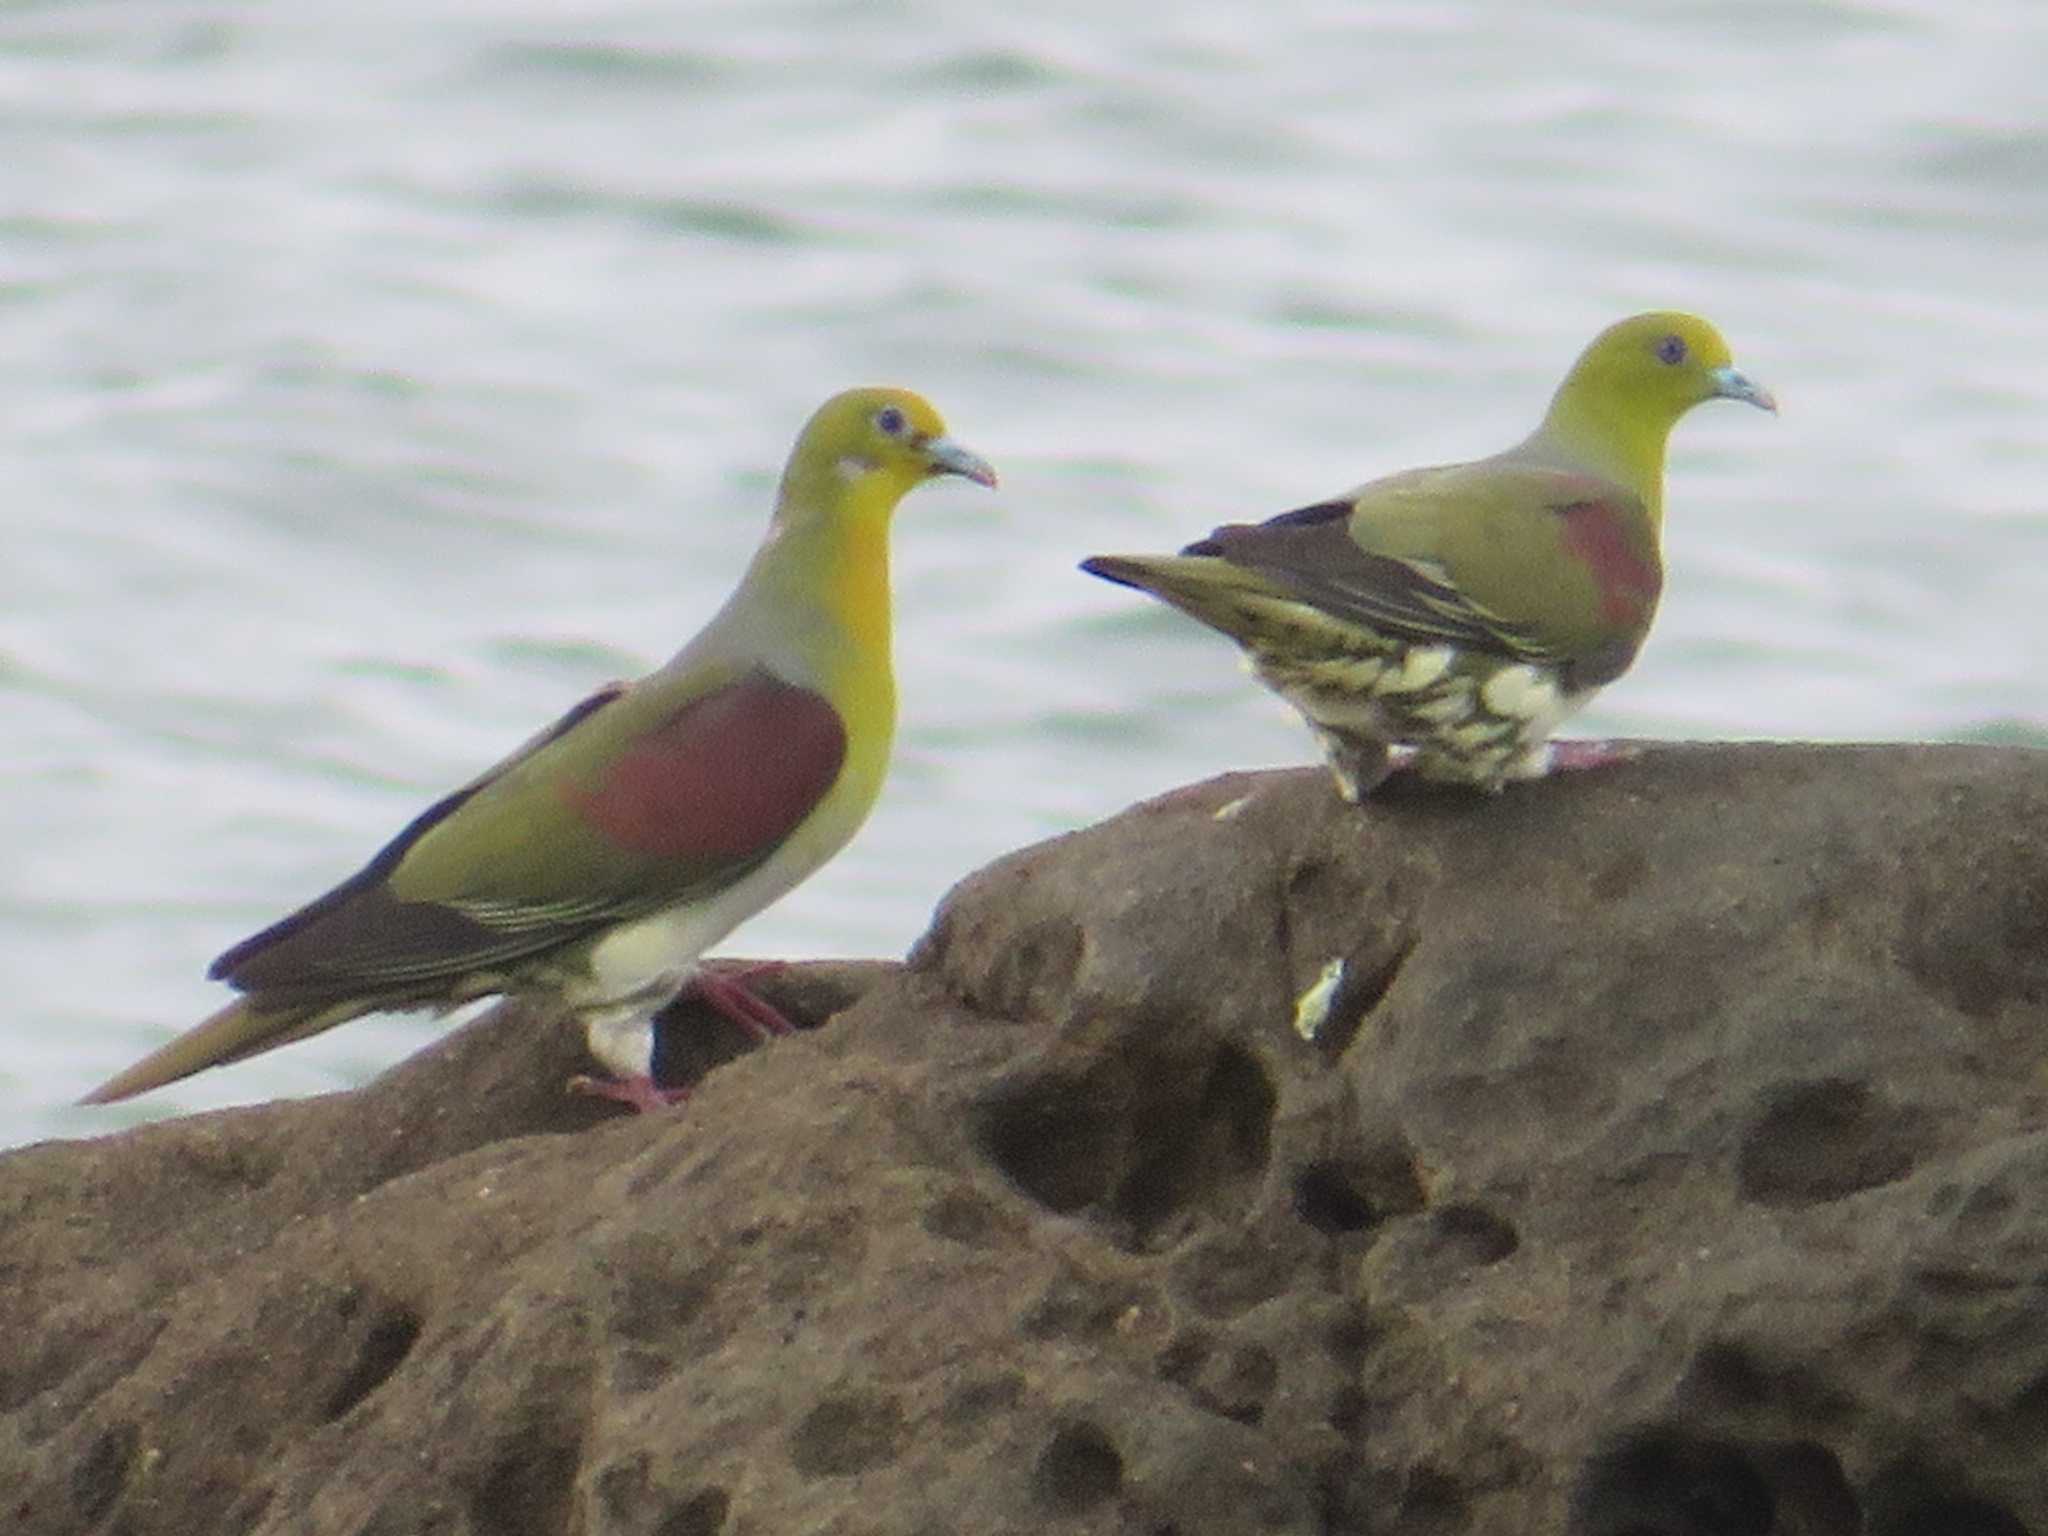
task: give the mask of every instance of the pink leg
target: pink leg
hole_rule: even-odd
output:
[[[620,1079],[601,1078],[580,1074],[569,1079],[568,1087],[570,1091],[624,1103],[642,1114],[668,1108],[687,1099],[691,1090],[687,1088],[664,1089],[656,1086],[649,1075]]]
[[[1641,754],[1641,747],[1631,743],[1578,739],[1574,740],[1555,740],[1549,743],[1547,769],[1552,772],[1568,772],[1608,766],[1638,758]]]
[[[690,985],[709,1006],[758,1040],[765,1041],[774,1037],[794,1033],[795,1027],[783,1013],[751,991],[745,984],[748,979],[782,970],[782,962],[764,962],[734,974],[721,975],[708,970],[700,971]]]
[[[795,1027],[785,1015],[750,990],[744,983],[753,978],[783,970],[783,962],[765,962],[723,974],[700,970],[689,985],[707,1005],[760,1041],[795,1032]],[[615,1080],[579,1074],[568,1082],[572,1091],[621,1102],[642,1113],[668,1108],[689,1098],[689,1088],[659,1088],[650,1075],[643,1073]]]

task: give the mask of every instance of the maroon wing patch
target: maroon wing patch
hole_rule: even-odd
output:
[[[846,756],[846,731],[838,713],[823,695],[760,671],[694,701],[628,748],[606,771],[599,786],[573,785],[565,792],[576,812],[623,850],[658,858],[717,861],[759,856],[791,833],[835,784]]]
[[[1563,541],[1566,549],[1590,571],[1599,590],[1602,620],[1618,627],[1632,627],[1647,623],[1661,591],[1661,571],[1629,537],[1629,521],[1621,510],[1601,500],[1581,500],[1555,508],[1563,521]]]

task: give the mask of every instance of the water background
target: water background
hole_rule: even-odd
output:
[[[1569,359],[1600,324],[1642,307],[1694,307],[1717,321],[1785,414],[1711,404],[1680,425],[1670,466],[1667,597],[1642,660],[1580,723],[1587,733],[2048,742],[2048,8],[2033,0],[1653,0],[1203,4],[986,0],[413,0],[353,5],[68,0],[0,11],[0,1143],[93,1132],[154,1115],[355,1083],[433,1037],[428,1019],[376,1018],[109,1111],[67,1101],[225,998],[201,973],[215,952],[351,871],[404,821],[598,683],[657,664],[713,610],[746,561],[794,429],[827,392],[862,381],[919,387],[1006,476],[999,498],[956,483],[919,491],[896,525],[902,733],[887,797],[844,857],[726,945],[731,953],[900,955],[951,882],[993,856],[1222,769],[1309,761],[1306,734],[1196,625],[1072,569],[1088,552],[1157,549],[1411,464],[1490,452],[1526,432]]]

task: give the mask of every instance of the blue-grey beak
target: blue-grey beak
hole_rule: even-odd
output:
[[[944,436],[928,439],[923,445],[923,450],[930,462],[933,474],[956,474],[992,489],[998,482],[996,472],[988,462],[974,452]]]
[[[1750,379],[1732,367],[1722,367],[1712,371],[1710,376],[1714,383],[1714,394],[1719,397],[1745,402],[1775,414],[1779,410],[1776,398],[1770,390]]]

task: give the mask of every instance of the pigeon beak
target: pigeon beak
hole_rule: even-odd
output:
[[[1773,393],[1732,367],[1714,369],[1710,375],[1713,382],[1715,396],[1745,402],[1775,414],[1778,412],[1778,404]]]
[[[975,453],[947,437],[939,436],[927,440],[922,447],[934,475],[947,474],[958,475],[987,487],[994,488],[998,482],[996,471],[988,462]]]

